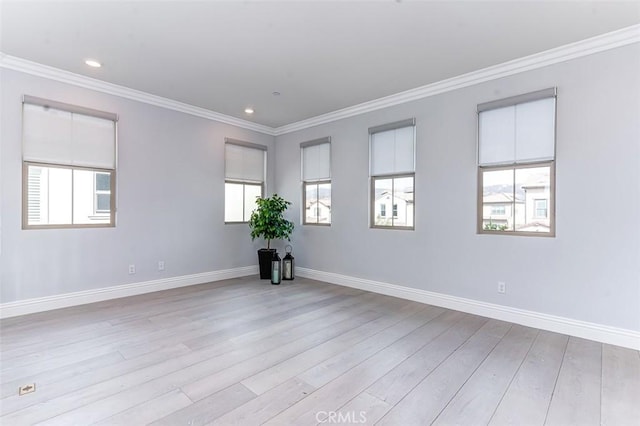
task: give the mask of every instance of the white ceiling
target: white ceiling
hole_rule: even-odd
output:
[[[277,127],[535,53],[640,23],[640,2],[492,2],[478,1],[456,2],[379,1],[361,2],[326,2],[102,1],[51,1],[6,0],[1,3],[1,29],[0,52],[273,127]],[[83,64],[86,58],[96,58],[104,64],[101,69],[92,69]],[[256,112],[252,117],[243,113],[246,106],[253,106]]]

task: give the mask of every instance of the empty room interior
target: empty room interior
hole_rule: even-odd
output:
[[[634,1],[184,1],[4,1],[0,8],[0,424],[13,425],[347,425],[637,425],[640,420],[640,2]]]

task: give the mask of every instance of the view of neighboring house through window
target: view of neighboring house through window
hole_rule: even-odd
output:
[[[555,89],[548,89],[528,94],[478,105],[479,121],[478,178],[479,190],[478,233],[501,233],[525,235],[555,235],[555,222],[553,213],[555,162]]]
[[[241,223],[248,222],[252,212],[256,207],[256,198],[263,197],[264,185],[266,173],[266,146],[226,138],[225,143],[225,206],[225,223]]]
[[[95,189],[94,212],[96,214],[102,214],[110,212],[111,182],[110,173],[95,172]]]
[[[410,119],[375,127],[369,129],[370,139],[371,214],[371,228],[414,229],[415,140],[415,119]]]
[[[535,199],[534,202],[535,213],[534,217],[537,218],[547,218],[547,199]]]
[[[114,114],[32,97],[25,95],[23,105],[23,228],[98,227],[115,226],[116,121],[118,117]]]
[[[303,224],[326,225],[331,225],[331,161],[330,154],[331,150],[330,137],[319,139],[302,143],[301,146],[301,162],[302,168],[301,172],[303,184],[303,204],[305,208],[303,215]]]

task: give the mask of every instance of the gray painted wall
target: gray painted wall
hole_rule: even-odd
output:
[[[293,209],[299,223],[301,196],[299,142],[326,136],[332,137],[332,169],[333,182],[332,227],[298,226],[294,238],[297,266],[373,280],[633,330],[640,330],[640,46],[636,44],[381,110],[277,137],[278,164],[288,164],[276,170],[276,187],[281,195],[294,201]],[[476,235],[476,104],[554,86],[558,88],[557,117],[557,234],[555,238]],[[417,118],[416,231],[368,229],[368,127],[412,117]],[[507,294],[497,294],[497,281],[506,281]]]
[[[268,159],[275,160],[273,137],[173,111],[21,73],[3,69],[1,73],[2,101],[0,169],[1,212],[0,302],[4,302],[100,288],[123,284],[225,269],[257,264],[256,249],[262,242],[251,243],[248,225],[224,225],[224,138],[229,137],[268,145]],[[117,227],[105,229],[21,230],[21,98],[24,93],[30,95],[117,113],[120,117],[118,125],[119,146]],[[166,271],[157,271],[157,260],[166,261]],[[131,263],[136,265],[137,273],[129,276],[127,267]],[[268,175],[273,177],[274,161],[269,161]],[[267,182],[268,191],[273,190],[273,179]]]
[[[294,202],[289,216],[295,217],[294,252],[298,266],[400,285],[640,331],[640,46],[633,45],[277,137],[277,151],[272,137],[172,111],[12,71],[2,70],[2,105],[0,159],[1,232],[0,275],[0,303],[255,264],[255,250],[262,242],[251,243],[247,225],[223,225],[224,136],[269,145],[268,193],[276,191]],[[111,229],[21,230],[21,184],[20,97],[27,94],[119,113],[118,226]],[[476,235],[476,104],[552,86],[558,87],[557,189],[557,238]],[[373,230],[368,228],[368,127],[411,117],[417,118],[416,231]],[[301,226],[300,142],[325,136],[332,136],[333,220],[332,227]],[[496,294],[497,281],[507,282],[507,294]],[[167,271],[158,273],[156,261],[165,259]],[[127,275],[127,264],[136,263],[137,275]],[[532,262],[543,266],[532,270]]]

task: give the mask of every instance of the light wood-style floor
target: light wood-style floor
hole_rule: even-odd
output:
[[[49,424],[64,425],[159,425],[240,424],[301,425],[334,424],[422,425],[434,424],[507,425],[639,425],[640,416],[640,352],[421,304],[299,278],[276,287],[252,277],[224,281],[71,308],[1,321],[1,423],[5,425]],[[36,392],[18,397],[18,386],[36,383]]]

